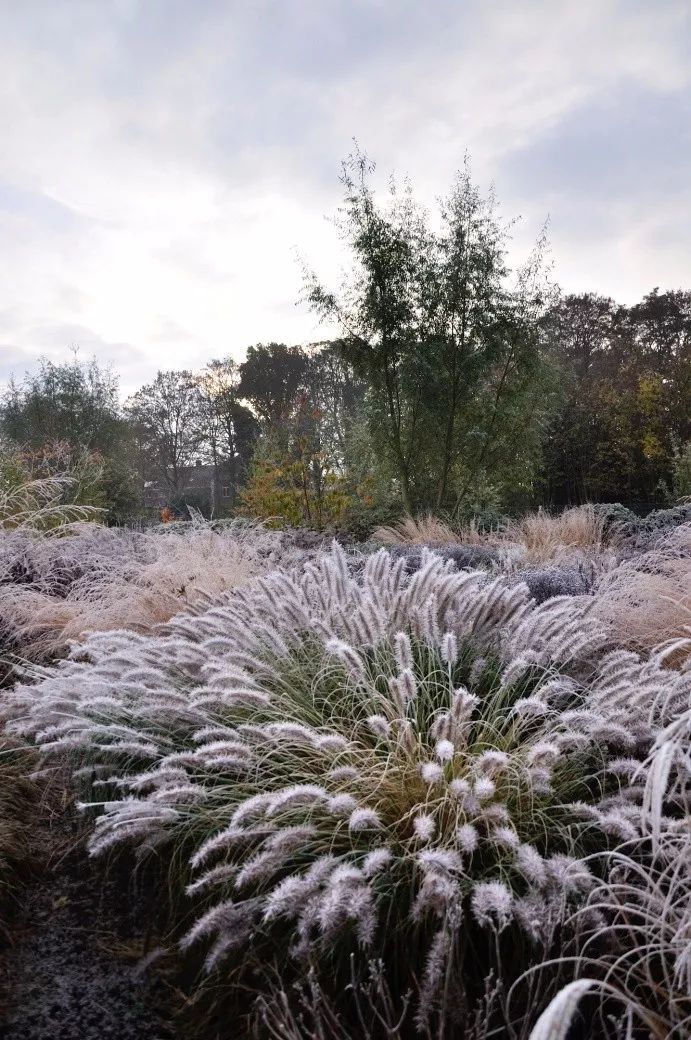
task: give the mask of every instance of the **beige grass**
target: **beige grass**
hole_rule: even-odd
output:
[[[529,566],[555,562],[576,552],[587,555],[597,555],[605,550],[604,519],[598,516],[593,506],[587,504],[565,510],[556,516],[540,510],[520,519],[507,521],[499,532],[498,539],[500,543],[516,545],[522,549],[522,561]]]
[[[485,536],[478,531],[476,524],[472,522],[457,530],[452,529],[449,525],[429,513],[415,518],[407,514],[394,525],[377,527],[372,536],[373,540],[389,546],[416,545],[483,544],[486,540]]]
[[[51,530],[65,531],[73,524],[100,519],[106,511],[97,507],[63,502],[64,495],[72,491],[78,481],[67,474],[48,478],[29,480],[12,487],[0,488],[0,529],[42,531]]]
[[[691,659],[691,524],[685,524],[674,530],[659,547],[625,562],[601,577],[596,586],[594,612],[611,627],[614,643],[640,651],[649,651],[663,643],[679,640],[689,640],[689,644],[677,647],[671,659],[672,663],[678,664]]]
[[[19,654],[28,660],[39,661],[60,653],[70,640],[81,641],[89,631],[105,631],[123,628],[145,633],[207,596],[212,597],[248,582],[271,565],[271,553],[257,551],[265,532],[249,529],[245,532],[217,533],[208,528],[195,527],[185,533],[155,534],[148,536],[157,556],[152,562],[135,564],[131,569],[110,576],[81,579],[64,599],[33,589],[30,585],[6,586],[0,590],[0,615],[19,649]]]
[[[377,541],[390,546],[415,545],[439,546],[452,544],[485,545],[507,550],[521,566],[531,566],[568,560],[576,554],[592,556],[602,553],[605,548],[604,523],[591,504],[565,510],[562,514],[553,515],[540,510],[517,520],[508,520],[500,530],[483,533],[478,530],[477,524],[473,522],[455,530],[429,513],[417,518],[407,515],[395,525],[377,528],[372,537]]]

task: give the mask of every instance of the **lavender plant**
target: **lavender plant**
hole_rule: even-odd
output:
[[[463,572],[428,551],[414,575],[382,549],[353,577],[342,549],[333,550],[293,572],[278,571],[172,620],[156,638],[120,631],[94,635],[37,686],[18,687],[11,698],[14,731],[33,738],[47,755],[71,753],[85,808],[97,813],[90,845],[93,855],[124,847],[180,865],[180,878],[197,919],[180,940],[183,949],[203,949],[207,970],[220,969],[227,959],[268,950],[283,964],[319,965],[337,978],[348,953],[382,957],[396,974],[394,990],[416,989],[416,1022],[423,1030],[439,1012],[463,1021],[482,994],[490,968],[509,976],[553,947],[568,919],[597,883],[598,854],[638,835],[647,774],[644,759],[657,733],[689,699],[688,676],[664,671],[662,658],[643,662],[632,652],[606,652],[607,634],[591,616],[589,599],[555,598],[536,606],[525,586],[479,572]]]

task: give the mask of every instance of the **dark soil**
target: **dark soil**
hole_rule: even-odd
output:
[[[72,832],[73,824],[68,815],[57,822],[50,835],[50,858],[40,877],[26,888],[21,919],[14,930],[12,948],[2,953],[2,988],[7,995],[0,1026],[2,1040],[174,1040],[170,993],[152,968],[150,973],[137,972],[137,959],[144,946],[143,926],[138,926],[137,900],[115,881],[106,878],[87,858],[81,843]]]

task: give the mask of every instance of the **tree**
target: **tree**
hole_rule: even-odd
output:
[[[687,404],[691,396],[691,293],[653,291],[638,304],[628,308],[594,295],[568,296],[554,308],[544,323],[546,343],[558,369],[561,392],[545,444],[544,482],[548,502],[561,505],[586,500],[618,500],[647,506],[666,499],[675,481],[675,446],[685,444],[691,436],[691,412]]]
[[[184,480],[184,469],[193,463],[203,443],[202,402],[198,386],[190,371],[159,371],[154,382],[141,388],[127,403],[126,412],[136,432],[142,457],[146,460],[145,467],[158,475],[174,494],[182,491]]]
[[[309,359],[300,347],[289,347],[285,344],[272,342],[249,347],[245,361],[239,366],[240,380],[238,387],[238,397],[249,402],[259,419],[276,433],[284,432],[294,414],[297,403],[305,389],[305,380],[309,366]]]
[[[195,379],[199,396],[201,431],[204,443],[210,454],[214,466],[217,503],[222,499],[219,492],[222,481],[226,481],[230,492],[229,499],[232,504],[246,476],[259,430],[257,419],[249,409],[241,403],[239,395],[240,372],[238,363],[231,359],[211,361]]]
[[[76,357],[70,362],[59,364],[41,358],[37,372],[26,373],[21,382],[11,381],[2,403],[0,420],[3,433],[15,443],[35,449],[59,441],[69,443],[72,447],[98,451],[104,454],[110,454],[123,438],[125,432],[118,401],[118,380],[110,369],[101,367],[95,359],[85,363]]]
[[[568,296],[555,305],[545,319],[543,326],[546,347],[555,364],[560,390],[544,443],[545,492],[548,502],[559,505],[570,505],[588,500],[593,491],[592,484],[598,447],[605,434],[601,418],[595,405],[600,393],[601,383],[615,333],[617,307],[613,300],[590,293]]]
[[[91,473],[98,473],[94,502],[108,508],[108,522],[122,522],[137,511],[139,500],[133,457],[134,447],[130,431],[119,406],[117,378],[109,368],[100,366],[96,360],[82,362],[75,356],[72,361],[58,364],[42,359],[35,373],[27,373],[20,383],[12,380],[0,407],[0,427],[3,434],[27,457],[44,459],[50,476],[55,475],[62,464],[71,471],[84,465]]]
[[[432,506],[457,509],[485,469],[510,420],[514,441],[525,429],[514,424],[519,400],[534,412],[538,402],[527,386],[541,367],[538,323],[550,300],[543,267],[544,237],[512,289],[508,289],[505,257],[508,229],[498,222],[494,197],[483,198],[471,179],[467,163],[440,209],[440,231],[431,230],[426,214],[415,202],[408,184],[401,193],[392,179],[388,208],[378,206],[369,178],[375,167],[358,151],[342,167],[344,198],[339,227],[352,256],[351,272],[339,295],[323,287],[314,274],[306,273],[306,299],[322,319],[336,321],[342,332],[342,351],[357,375],[366,382],[371,434],[396,470],[403,506],[409,511]]]

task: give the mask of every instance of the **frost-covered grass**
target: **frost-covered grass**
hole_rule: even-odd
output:
[[[281,535],[257,525],[234,524],[218,531],[206,524],[181,524],[141,532],[84,525],[61,538],[34,537],[24,532],[6,535],[0,543],[0,617],[5,637],[19,657],[43,661],[63,652],[69,640],[81,640],[88,631],[105,631],[124,628],[138,632],[148,632],[180,611],[240,585],[273,566],[285,554],[281,548]]]
[[[23,479],[9,486],[0,485],[0,531],[21,531],[26,533],[65,532],[72,525],[97,519],[103,515],[104,510],[91,506],[69,503],[65,503],[64,498],[76,485],[75,478],[66,475],[37,479]]]
[[[655,547],[625,559],[619,565],[600,577],[594,587],[595,611],[608,625],[617,644],[647,652],[664,641],[679,641],[675,659],[677,663],[689,657],[691,630],[691,523],[686,523],[658,538]]]
[[[483,533],[474,522],[455,529],[429,514],[416,519],[406,515],[397,525],[377,529],[373,535],[373,540],[385,545],[413,545],[446,546],[457,544],[472,546],[484,546],[502,550],[521,566],[531,567],[562,562],[573,563],[575,558],[592,557],[603,553],[607,546],[615,540],[615,531],[606,536],[605,517],[593,505],[582,505],[553,515],[542,510],[529,514],[518,520],[508,519],[496,529]]]
[[[69,754],[85,811],[93,815],[92,854],[125,849],[167,871],[176,942],[199,957],[219,988],[244,968],[270,965],[280,978],[306,979],[343,1020],[343,1036],[469,1035],[500,1035],[510,1020],[517,1036],[526,1036],[543,1006],[591,959],[612,993],[608,957],[618,958],[616,850],[622,842],[635,875],[652,879],[657,868],[650,835],[671,854],[689,822],[682,789],[688,781],[688,734],[680,722],[691,703],[691,672],[667,668],[666,650],[647,657],[611,648],[611,630],[595,616],[593,596],[554,598],[537,607],[525,585],[477,571],[464,571],[428,552],[414,574],[383,550],[369,558],[356,577],[338,546],[300,567],[280,568],[209,603],[204,597],[154,635],[122,630],[91,636],[38,685],[18,686],[8,701],[11,731],[36,742],[46,756]],[[366,987],[370,961],[384,980],[368,1004],[370,1026],[354,1025],[345,1006],[352,970]],[[272,1007],[274,1030],[299,1020],[279,981]],[[669,1003],[666,974],[640,1000]],[[691,947],[688,906],[674,928]],[[380,999],[395,1000],[385,1028]],[[339,1035],[332,1025],[313,1036]]]

